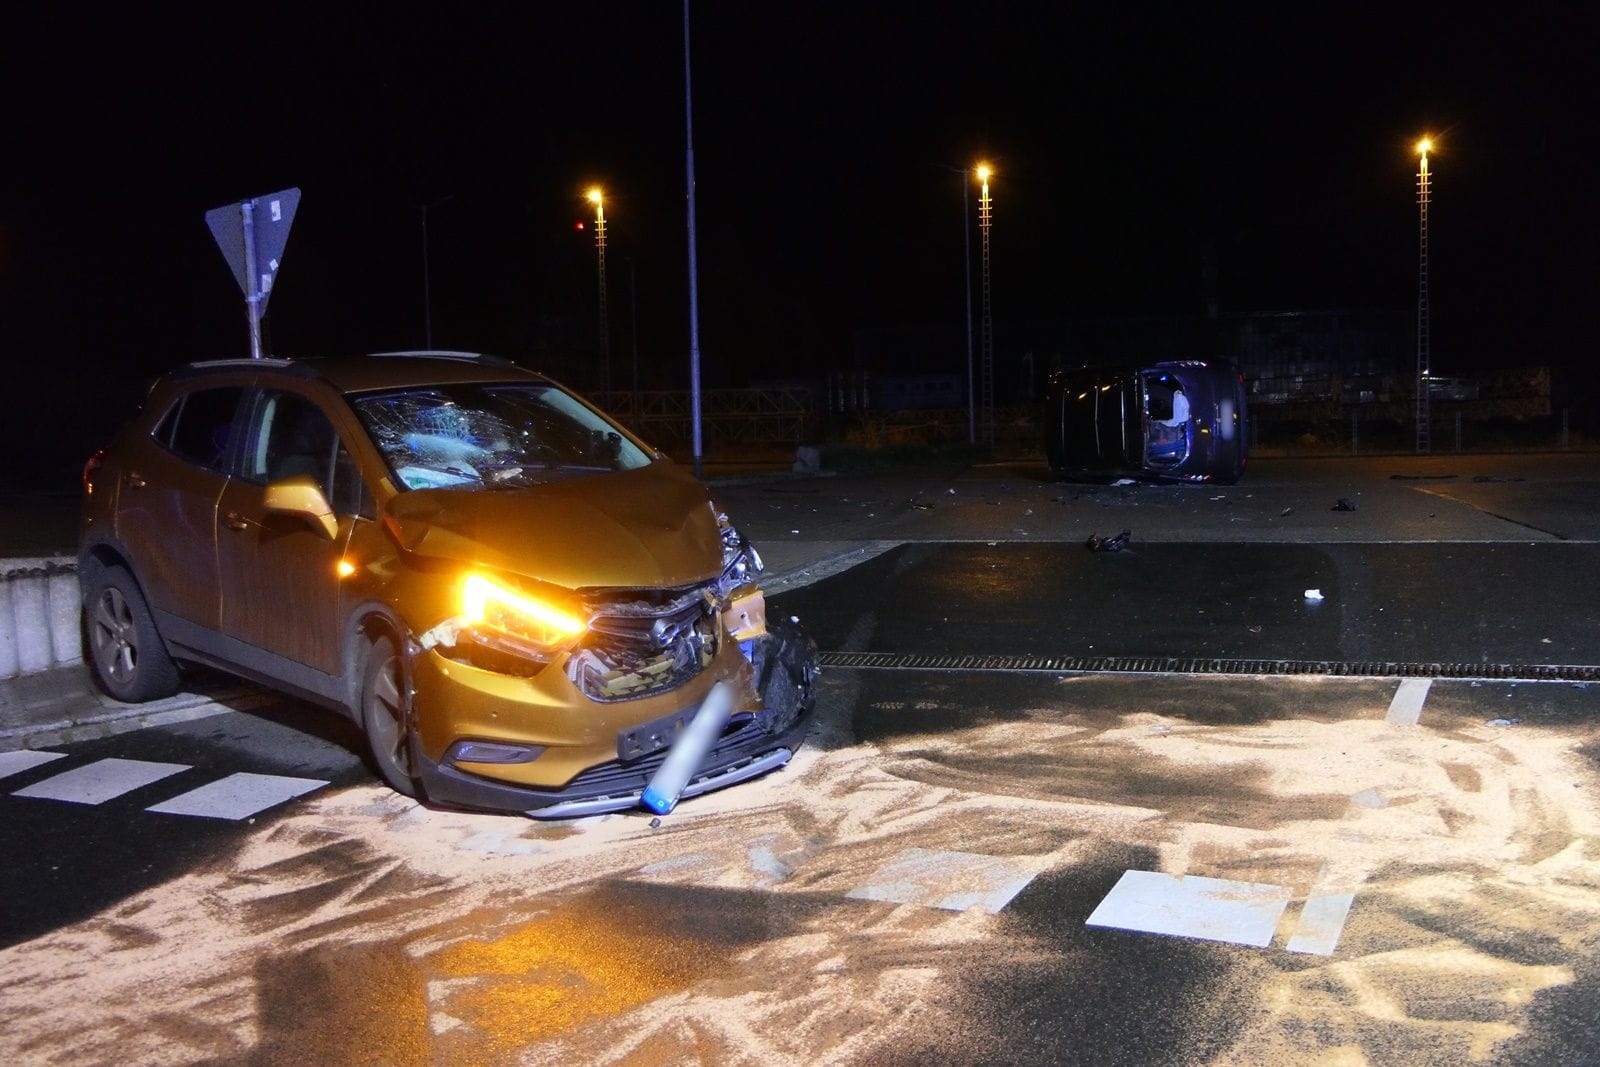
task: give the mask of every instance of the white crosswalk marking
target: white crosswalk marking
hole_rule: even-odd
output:
[[[1289,951],[1329,956],[1333,954],[1354,901],[1354,893],[1314,894],[1306,900],[1298,926],[1287,947]]]
[[[28,750],[0,752],[0,779],[64,757],[64,753]]]
[[[995,915],[1032,881],[1037,872],[1025,857],[995,857],[963,852],[934,851],[912,848],[903,851],[873,872],[866,884],[851,890],[846,896],[855,899],[917,904],[928,907],[959,911],[976,906]]]
[[[1271,942],[1277,925],[1291,898],[1290,890],[1269,884],[1251,883],[1194,876],[1175,877],[1157,872],[1128,870],[1088,918],[1087,925],[1265,947]]]
[[[145,809],[152,812],[235,820],[243,819],[278,804],[330,784],[323,780],[239,772]]]
[[[1417,725],[1424,705],[1432,685],[1432,679],[1422,678],[1407,678],[1401,681],[1393,698],[1386,717],[1389,723],[1399,725]]]
[[[54,776],[17,791],[12,795],[57,800],[90,805],[97,805],[136,789],[190,769],[190,765],[112,758],[108,758]]]

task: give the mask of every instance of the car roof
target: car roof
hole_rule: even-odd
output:
[[[316,357],[304,359],[229,359],[188,364],[168,375],[170,379],[187,378],[255,371],[303,379],[322,380],[341,393],[356,393],[387,389],[487,381],[548,381],[545,377],[502,358],[474,353],[442,351],[398,351],[346,357]]]

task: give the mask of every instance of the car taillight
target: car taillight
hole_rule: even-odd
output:
[[[86,461],[82,473],[82,486],[85,496],[93,493],[93,477],[103,464],[107,454],[106,449],[99,449]]]

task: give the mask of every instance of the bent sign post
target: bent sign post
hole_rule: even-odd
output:
[[[245,295],[246,309],[250,332],[252,358],[262,358],[260,322],[267,304],[301,194],[297,187],[206,211],[206,222]]]

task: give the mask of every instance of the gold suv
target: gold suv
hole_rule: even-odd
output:
[[[377,769],[395,790],[437,803],[563,817],[632,808],[652,785],[684,797],[753,777],[785,764],[808,730],[816,658],[813,645],[793,626],[766,626],[757,555],[689,474],[553,381],[493,357],[429,351],[333,360],[239,360],[187,365],[158,381],[139,414],[85,468],[80,570],[91,670],[110,696],[136,703],[175,692],[181,663],[208,664],[346,713],[365,731]],[[685,784],[660,785],[663,764],[687,766]]]

